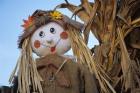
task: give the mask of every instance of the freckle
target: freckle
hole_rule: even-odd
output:
[[[35,48],[39,48],[40,46],[41,45],[39,40],[35,40],[34,45]]]
[[[67,32],[63,31],[60,35],[61,38],[63,39],[67,39],[68,37],[68,36]]]

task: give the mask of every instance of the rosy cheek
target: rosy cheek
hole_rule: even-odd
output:
[[[35,48],[39,48],[41,44],[39,40],[35,40],[34,42],[34,46]]]
[[[61,39],[67,39],[68,37],[68,36],[67,32],[63,31],[60,35]]]

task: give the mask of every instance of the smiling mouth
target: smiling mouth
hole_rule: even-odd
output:
[[[54,52],[56,48],[56,47],[59,43],[61,39],[61,37],[56,43],[54,46],[50,46],[43,43],[40,44],[46,47],[50,48],[51,52]]]
[[[41,45],[47,47],[51,48],[52,47],[45,44],[41,43]]]

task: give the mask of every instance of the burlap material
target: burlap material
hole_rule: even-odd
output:
[[[43,92],[46,93],[98,93],[95,81],[93,75],[89,72],[87,68],[82,65],[78,64],[79,63],[74,62],[70,59],[69,58],[65,64],[64,64],[62,68],[58,73],[54,79],[55,80],[52,80],[50,79],[53,74],[55,74],[55,73],[62,63],[64,62],[65,58],[61,56],[55,55],[48,55],[42,58],[37,59],[37,68],[43,80],[41,83],[42,83]]]

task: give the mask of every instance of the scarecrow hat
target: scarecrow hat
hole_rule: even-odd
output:
[[[41,10],[37,10],[31,15],[33,16],[29,16],[28,20],[24,20],[23,19],[24,23],[22,26],[24,27],[24,31],[23,33],[19,38],[18,43],[19,41],[18,46],[20,48],[22,48],[22,44],[27,37],[32,35],[38,28],[50,22],[55,22],[59,24],[66,30],[68,28],[68,24],[69,25],[73,27],[79,31],[81,31],[82,27],[83,29],[83,24],[80,23],[76,21],[71,19],[65,15],[64,15],[57,11],[47,11]]]

